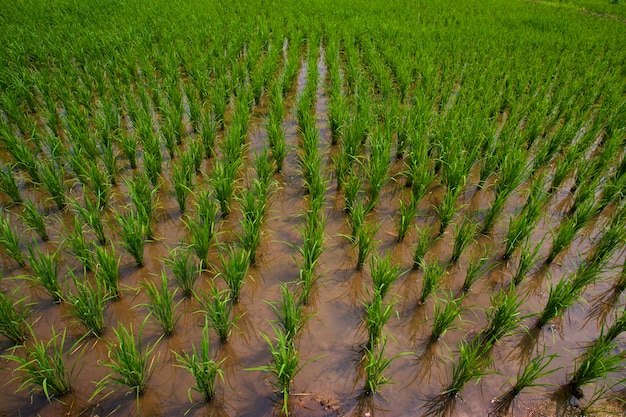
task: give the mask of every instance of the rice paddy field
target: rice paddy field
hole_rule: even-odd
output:
[[[530,416],[571,416],[626,412],[626,311],[626,4],[619,1],[436,0],[432,1],[264,1],[20,0],[0,4],[0,416]]]

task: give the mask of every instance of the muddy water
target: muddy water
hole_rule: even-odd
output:
[[[283,173],[275,175],[276,184],[271,195],[256,264],[252,266],[233,314],[241,317],[227,344],[219,345],[217,335],[211,333],[211,352],[217,360],[223,359],[224,381],[219,381],[217,398],[209,405],[188,402],[188,390],[195,383],[187,370],[178,367],[173,352],[190,351],[192,345],[200,346],[202,318],[198,301],[177,297],[179,318],[174,335],[163,337],[156,321],[147,315],[147,298],[141,284],[160,275],[167,252],[188,239],[169,180],[168,163],[164,163],[164,186],[159,190],[153,241],[145,244],[146,265],[140,269],[118,243],[112,212],[129,203],[123,180],[113,188],[112,207],[106,210],[107,233],[115,242],[120,261],[122,298],[107,303],[105,315],[107,329],[100,339],[81,339],[84,330],[72,317],[66,304],[55,304],[41,288],[24,280],[2,280],[3,292],[17,286],[35,307],[30,320],[38,339],[45,340],[67,328],[68,364],[77,364],[72,392],[58,401],[47,402],[41,393],[15,392],[19,386],[14,364],[1,359],[0,415],[86,415],[199,416],[210,415],[247,416],[280,415],[281,397],[274,393],[269,375],[246,369],[268,364],[272,358],[261,332],[271,334],[270,321],[275,318],[268,303],[280,300],[280,284],[298,279],[297,248],[302,242],[297,228],[303,224],[301,214],[307,207],[297,160],[298,132],[294,112],[296,100],[306,81],[306,61],[300,70],[296,88],[286,100],[285,134],[290,148]],[[487,236],[478,236],[456,263],[448,266],[438,298],[449,292],[459,296],[469,261],[493,244],[488,263],[494,267],[476,282],[463,301],[463,314],[439,341],[430,341],[435,299],[418,304],[424,272],[412,269],[416,232],[412,229],[403,243],[397,243],[396,226],[403,181],[390,181],[383,190],[379,204],[366,220],[380,225],[376,237],[378,253],[390,252],[403,271],[388,297],[398,311],[385,326],[387,357],[410,352],[394,360],[385,374],[394,382],[373,396],[362,396],[365,380],[362,349],[367,337],[361,322],[371,283],[368,263],[362,272],[355,269],[356,251],[345,237],[351,231],[343,210],[343,196],[335,191],[330,141],[327,118],[326,71],[322,49],[318,63],[320,79],[315,107],[325,174],[329,188],[326,195],[326,239],[317,270],[319,277],[306,311],[311,317],[297,342],[303,368],[295,378],[290,403],[291,416],[365,415],[388,416],[422,415],[438,403],[434,400],[450,380],[452,366],[458,357],[458,342],[476,336],[487,324],[485,311],[491,304],[490,297],[502,288],[507,288],[517,266],[518,254],[507,261],[500,259],[510,216],[517,214],[527,198],[527,183],[513,193],[493,231]],[[492,350],[492,372],[476,384],[469,383],[458,398],[440,410],[452,416],[486,415],[492,408],[491,400],[506,391],[521,365],[543,350],[560,355],[551,366],[562,369],[539,382],[557,385],[565,382],[573,361],[587,343],[597,338],[601,321],[613,322],[611,309],[598,308],[594,300],[607,300],[618,272],[610,269],[597,284],[587,289],[585,299],[566,312],[563,319],[537,330],[531,317],[523,323],[532,330],[506,337]],[[526,296],[521,315],[539,313],[545,304],[550,284],[573,272],[607,219],[604,214],[593,220],[551,266],[542,263],[550,248],[551,236],[572,201],[568,191],[554,194],[546,213],[531,235],[535,245],[545,238],[538,263],[517,292]],[[97,382],[110,372],[105,365],[109,343],[117,342],[113,330],[120,322],[137,333],[143,324],[143,347],[154,348],[151,355],[152,372],[146,393],[137,399],[122,386],[111,386],[93,397]],[[18,216],[21,207],[6,207],[12,222],[20,231],[24,245],[36,239],[44,251],[63,247],[64,225],[71,225],[72,213],[57,211],[44,193],[31,186],[22,187],[23,195],[37,202],[47,218],[51,237],[47,244],[27,232]],[[472,172],[465,192],[460,195],[455,223],[470,211],[487,209],[493,197],[488,189],[476,190],[476,174]],[[267,144],[263,121],[267,106],[265,95],[252,112],[248,147],[250,159]],[[420,203],[417,226],[438,225],[433,208],[442,200],[442,189],[433,183],[428,196]],[[209,265],[195,284],[200,294],[215,286],[227,288],[217,274],[219,266],[215,245],[209,253]],[[539,388],[522,393],[515,405],[514,414],[522,417],[533,403],[550,397],[554,388]],[[454,223],[427,254],[427,260],[449,261],[452,252]],[[219,222],[219,242],[235,239],[239,215],[236,203],[231,216]],[[0,251],[0,259],[5,277],[31,274]],[[65,286],[67,270],[81,267],[68,251],[61,252],[59,273]],[[622,265],[625,256],[620,250],[609,266]],[[198,189],[209,186],[200,174],[195,181]],[[398,177],[403,162],[396,161],[391,174]],[[3,355],[11,352],[7,340],[0,340]],[[214,162],[206,160],[203,170],[209,174]],[[133,171],[121,170],[121,179],[132,177]],[[623,295],[611,300],[616,305],[624,305]],[[584,389],[588,399],[594,387]],[[89,242],[95,238],[86,232]]]

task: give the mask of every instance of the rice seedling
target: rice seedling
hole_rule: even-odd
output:
[[[0,290],[0,334],[4,335],[12,344],[17,345],[24,342],[29,332],[29,325],[27,319],[31,312],[31,306],[26,301],[27,297],[19,297],[17,288],[11,292],[10,297]]]
[[[489,254],[493,248],[487,247],[484,251],[483,255],[470,260],[468,264],[465,278],[463,283],[462,290],[465,293],[469,292],[471,288],[475,283],[479,279],[497,266],[497,263],[494,263],[486,267],[485,266],[489,259]]]
[[[106,236],[102,219],[102,213],[100,208],[88,198],[85,198],[85,206],[84,208],[79,204],[77,200],[72,200],[71,205],[73,209],[78,215],[82,221],[84,223],[90,226],[101,246],[106,243]]]
[[[163,261],[172,271],[174,275],[173,279],[185,298],[191,298],[194,292],[193,288],[196,281],[200,274],[200,266],[194,261],[192,252],[186,247],[181,247],[173,250],[169,250],[169,257],[164,259]]]
[[[7,128],[3,128],[1,131],[3,142],[9,152],[15,160],[15,165],[26,172],[30,177],[32,182],[36,184],[41,182],[39,167],[35,154],[28,146],[27,142],[18,137]]]
[[[275,165],[276,172],[282,172],[284,161],[288,151],[287,144],[285,140],[285,134],[282,125],[282,117],[279,119],[275,119],[271,118],[267,120],[265,126],[271,151],[271,155]]]
[[[451,380],[442,393],[442,395],[453,397],[457,397],[466,385],[474,379],[477,383],[486,375],[490,373],[488,367],[491,362],[491,358],[483,356],[483,350],[480,344],[475,342],[469,342],[462,340],[458,344],[459,350],[459,356],[458,361],[453,364],[452,369]]]
[[[433,247],[437,240],[438,236],[433,237],[432,235],[433,227],[419,227],[418,225],[417,229],[418,241],[414,248],[413,255],[413,269],[417,269],[421,267],[422,263],[427,252]]]
[[[201,395],[204,402],[208,403],[215,397],[216,387],[216,381],[218,376],[224,382],[223,370],[220,368],[225,359],[217,362],[210,357],[209,330],[208,322],[205,322],[202,333],[202,336],[199,351],[192,343],[192,353],[182,352],[184,353],[173,352],[178,362],[177,366],[188,370],[194,378],[196,385],[188,390],[188,396],[191,403],[192,401],[191,392],[196,391]]]
[[[210,293],[203,296],[199,301],[206,315],[208,321],[208,325],[216,331],[222,344],[227,343],[229,337],[240,316],[231,317],[232,309],[231,299],[229,290],[224,290],[220,291],[216,286],[213,286]]]
[[[378,344],[383,336],[383,328],[394,313],[394,302],[384,302],[383,296],[378,292],[374,291],[372,301],[363,304],[365,308],[363,320],[365,328],[367,331],[368,339],[365,345],[365,349],[374,349]]]
[[[434,315],[431,336],[431,341],[437,341],[451,328],[455,320],[460,317],[464,309],[462,306],[462,298],[455,299],[453,294],[449,294],[445,299],[438,300],[435,304],[434,309]]]
[[[517,295],[513,292],[514,286],[506,292],[503,288],[497,293],[491,296],[491,306],[486,310],[487,326],[480,332],[485,346],[493,346],[504,337],[513,335],[522,321],[527,318],[521,315],[520,309],[525,300]]]
[[[200,190],[196,192],[195,199],[195,204],[196,212],[200,220],[204,223],[210,223],[213,232],[215,228],[214,224],[216,219],[219,208],[218,204],[213,198],[211,192],[208,190]]]
[[[74,284],[75,290],[69,294],[68,301],[70,311],[72,315],[78,319],[88,332],[98,337],[104,332],[105,328],[104,312],[108,295],[104,287],[99,280],[95,280],[95,286],[89,283],[85,278],[77,278],[72,270],[68,272]]]
[[[560,367],[546,370],[553,360],[558,357],[556,354],[546,355],[544,346],[543,351],[533,358],[524,366],[517,373],[516,381],[507,392],[493,400],[495,404],[495,410],[501,414],[506,414],[509,410],[514,399],[523,391],[529,388],[546,386],[547,384],[536,382],[541,378],[551,375],[561,369]]]
[[[556,285],[552,285],[549,291],[548,300],[545,307],[539,314],[537,319],[536,326],[540,328],[552,320],[562,315],[562,313],[574,304],[578,298],[579,293],[571,276],[568,276],[559,281]]]
[[[217,133],[217,124],[207,113],[202,114],[202,119],[200,129],[200,137],[204,155],[209,160],[214,154],[215,141]]]
[[[21,215],[22,219],[24,223],[30,230],[34,230],[40,237],[44,241],[48,241],[48,235],[44,216],[39,212],[30,199],[28,199],[24,204],[24,208]]]
[[[399,243],[403,241],[410,227],[413,223],[414,218],[417,214],[417,208],[414,204],[412,199],[408,204],[404,203],[404,199],[400,197],[399,203],[399,207],[398,214],[399,214],[397,230],[398,229],[397,243]]]
[[[422,260],[423,275],[421,292],[418,304],[423,305],[431,294],[432,294],[442,285],[442,279],[446,272],[446,268],[445,265],[440,265],[438,259],[435,259],[429,263]]]
[[[112,382],[118,384],[127,386],[138,398],[145,390],[153,369],[155,359],[153,353],[160,339],[152,345],[148,345],[144,347],[143,338],[143,323],[136,338],[131,324],[129,329],[122,323],[118,323],[118,327],[113,329],[115,335],[117,339],[117,343],[110,343],[108,347],[108,360],[101,363],[104,366],[112,370],[114,372],[107,375],[96,383],[97,387],[92,397],[96,396]]]
[[[29,254],[28,258],[28,262],[33,272],[31,279],[41,285],[45,289],[55,302],[61,302],[65,300],[58,279],[58,251],[48,254],[50,253],[43,254],[40,249],[39,245],[36,242],[34,250],[32,245],[28,247]]]
[[[357,260],[356,269],[361,270],[367,257],[375,247],[376,243],[374,238],[379,226],[373,223],[363,222],[362,226],[356,231],[356,242],[355,244],[357,248]]]
[[[453,248],[450,263],[454,263],[458,261],[461,255],[466,248],[473,242],[476,232],[478,226],[469,216],[465,216],[461,224],[456,226]]]
[[[411,188],[411,198],[413,206],[417,206],[424,197],[430,185],[434,180],[436,175],[432,161],[428,154],[428,140],[415,135],[410,138],[410,149],[406,156],[405,161],[407,168],[406,172],[407,182],[407,186]]]
[[[347,180],[345,182],[344,200],[345,202],[345,210],[353,216],[356,209],[362,209],[364,216],[366,212],[365,207],[357,198],[361,190],[361,178],[354,172],[349,175]],[[362,207],[355,207],[360,206]]]
[[[11,227],[11,223],[8,216],[0,215],[0,243],[4,248],[9,256],[17,262],[21,266],[25,266],[24,259],[21,250],[21,244],[18,232]]]
[[[38,162],[40,175],[39,175],[41,183],[48,192],[60,211],[64,209],[66,205],[66,199],[67,187],[65,183],[65,171],[62,166],[58,167],[53,166],[51,163],[42,162]]]
[[[138,213],[132,211],[126,214],[116,214],[115,217],[120,228],[118,232],[120,236],[121,240],[120,244],[134,259],[138,267],[142,267],[144,264],[144,249],[148,227],[145,222],[147,220]]]
[[[206,220],[202,221],[201,219],[187,215],[184,221],[185,226],[189,232],[190,241],[189,246],[194,252],[200,261],[199,269],[203,269],[206,263],[209,250],[215,234],[215,222],[212,220]],[[214,206],[210,208],[210,210],[214,209]],[[215,214],[214,212],[208,215]]]
[[[24,356],[13,353],[3,356],[3,358],[18,365],[15,370],[20,374],[19,378],[21,382],[17,392],[28,389],[31,394],[41,389],[49,402],[56,397],[61,397],[72,390],[72,381],[75,375],[75,366],[68,367],[65,351],[65,346],[67,330],[65,328],[63,333],[58,333],[52,327],[52,335],[47,343],[35,337],[33,329],[29,328],[33,341],[23,345]]]
[[[275,322],[280,328],[288,341],[292,342],[299,333],[311,316],[305,313],[303,309],[303,305],[300,299],[296,298],[285,283],[282,283],[280,287],[281,293],[281,299],[279,303],[275,302],[270,302],[269,304],[276,318]]]
[[[555,259],[574,239],[579,231],[590,219],[594,212],[594,208],[595,201],[592,199],[587,199],[573,215],[562,222],[554,236],[551,248],[545,262],[551,264]]]
[[[269,347],[272,358],[272,363],[254,368],[247,368],[247,370],[268,372],[275,379],[269,383],[283,396],[283,403],[282,412],[288,415],[288,406],[289,394],[290,394],[295,376],[300,372],[303,366],[299,365],[300,359],[300,355],[293,342],[289,341],[288,337],[278,328],[272,325],[275,335],[275,344],[266,333],[261,333],[261,335]]]
[[[448,189],[445,194],[440,205],[434,208],[440,221],[438,236],[443,236],[446,229],[450,223],[456,212],[456,203],[461,189]]]
[[[626,309],[622,308],[617,312],[615,320],[605,333],[602,334],[602,338],[608,341],[613,341],[618,336],[626,330]]]
[[[247,276],[248,270],[250,263],[250,255],[248,251],[234,245],[226,245],[220,249],[218,255],[221,266],[221,270],[217,275],[222,277],[230,289],[230,299],[236,304],[239,300],[241,289]]]
[[[149,280],[143,281],[142,286],[146,292],[148,303],[144,305],[147,308],[149,315],[154,317],[159,323],[163,331],[163,334],[167,336],[173,333],[177,322],[180,316],[176,314],[176,308],[179,303],[174,303],[174,298],[177,290],[170,291],[168,287],[168,281],[166,273],[162,269],[161,273],[160,286]]]
[[[379,254],[376,251],[370,259],[370,273],[372,280],[374,292],[380,294],[382,298],[384,298],[392,286],[401,276],[400,266],[393,261],[391,253],[387,253],[384,258],[380,258]]]
[[[273,175],[275,171],[272,160],[268,154],[267,148],[263,148],[259,153],[255,154],[254,161],[254,165],[258,180],[263,190],[267,191],[273,180]],[[253,188],[257,188],[256,181]],[[264,192],[260,195],[265,195],[268,193]]]
[[[249,253],[249,262],[253,265],[256,261],[256,253],[261,237],[261,224],[263,219],[266,203],[266,196],[260,196],[254,192],[246,190],[240,200],[243,216],[240,222],[241,231],[238,235],[239,241],[243,249]]]
[[[226,162],[221,159],[216,161],[216,162],[211,180],[213,190],[213,194],[219,203],[222,217],[227,217],[231,209],[231,201],[234,194],[236,184],[236,180],[235,178],[238,167],[241,163],[239,159]]]
[[[192,191],[193,183],[193,168],[190,162],[185,162],[187,158],[181,158],[181,163],[172,165],[172,174],[171,181],[173,185],[176,200],[178,204],[181,213],[186,213],[186,202],[189,195]]]
[[[153,151],[153,152],[145,151],[143,157],[144,169],[147,177],[150,181],[153,186],[155,187],[159,185],[159,183],[162,171],[162,158],[160,152]]]
[[[149,239],[153,237],[151,224],[154,218],[155,208],[157,205],[156,195],[157,197],[158,187],[153,186],[148,178],[144,173],[136,174],[131,180],[126,180],[126,185],[132,203],[139,218],[146,227],[146,237]]]
[[[622,247],[626,239],[626,210],[623,208],[615,213],[603,230],[600,236],[594,244],[585,261],[585,265],[596,266],[600,269],[604,266],[617,250]]]
[[[8,195],[10,198],[13,204],[20,204],[23,200],[18,187],[17,181],[13,172],[13,166],[9,166],[5,168],[0,168],[0,191]]]
[[[530,239],[527,239],[521,249],[520,258],[519,262],[512,280],[513,283],[516,287],[519,286],[535,264],[538,258],[538,253],[542,242],[536,245],[534,249],[531,249]]]
[[[380,198],[380,193],[383,187],[389,179],[389,171],[391,167],[390,149],[391,143],[389,132],[375,132],[370,136],[369,147],[370,153],[365,165],[365,175],[369,184],[367,191],[367,199],[366,212],[371,211],[377,204]]]
[[[103,209],[107,206],[111,188],[111,185],[108,180],[108,176],[104,170],[100,168],[96,162],[87,162],[82,169],[86,180],[88,181],[85,185],[94,196],[98,209]]]
[[[103,246],[96,246],[95,251],[95,262],[94,267],[96,280],[111,298],[116,299],[120,297],[120,261],[115,252],[115,247],[111,244],[110,249]]]
[[[623,364],[626,354],[623,350],[616,353],[616,342],[601,337],[585,351],[581,356],[577,358],[574,369],[570,376],[567,385],[575,397],[580,399],[584,396],[581,387],[599,380],[605,380],[610,373],[623,371]]]
[[[69,245],[71,250],[74,255],[84,266],[87,270],[91,270],[93,266],[92,253],[90,246],[87,243],[83,229],[83,225],[77,217],[74,217],[72,223],[72,230],[65,230],[65,242]]]
[[[107,182],[111,185],[116,185],[117,181],[117,175],[118,171],[117,162],[117,154],[114,150],[113,141],[109,140],[103,141],[100,142],[100,146],[102,161],[106,171],[107,177]]]
[[[390,358],[385,357],[386,339],[383,338],[382,343],[376,348],[366,348],[365,357],[366,362],[364,368],[366,375],[365,385],[363,391],[365,395],[372,395],[380,391],[380,388],[391,383],[391,379],[383,374],[390,368],[393,361],[402,356],[410,354],[412,352],[403,352]]]

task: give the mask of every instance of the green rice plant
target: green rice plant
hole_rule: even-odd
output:
[[[605,333],[601,336],[608,341],[613,341],[618,336],[626,330],[626,309],[622,307],[616,315],[615,321],[613,323]]]
[[[34,230],[40,237],[43,241],[47,241],[48,237],[46,225],[44,216],[39,212],[30,199],[28,199],[24,204],[24,208],[21,215],[22,219],[24,223],[30,230]]]
[[[260,152],[256,153],[254,159],[254,165],[258,180],[261,186],[260,189],[267,190],[271,184],[273,179],[273,175],[275,171],[272,160],[268,154],[267,148],[263,148]],[[257,188],[256,180],[253,188]],[[260,195],[265,195],[268,193],[264,192]]]
[[[270,302],[269,304],[276,318],[275,322],[280,328],[288,341],[292,342],[299,333],[311,316],[304,312],[303,305],[293,294],[285,283],[281,283],[280,289],[281,291],[281,298],[280,303],[274,302]]]
[[[212,196],[211,191],[206,189],[204,190],[200,190],[195,193],[195,204],[196,212],[201,222],[205,223],[209,223],[214,226],[216,220],[219,207],[216,201]],[[212,226],[213,231],[216,227]]]
[[[0,245],[2,245],[7,252],[7,254],[21,266],[27,265],[26,264],[22,255],[20,237],[16,230],[11,227],[11,222],[8,216],[0,215]]]
[[[364,395],[372,395],[380,391],[381,386],[390,384],[391,380],[386,376],[384,374],[390,367],[393,361],[402,356],[410,354],[412,352],[403,352],[390,358],[385,357],[386,340],[384,337],[378,348],[367,348],[365,354],[366,361],[364,368],[366,375],[364,390]]]
[[[102,219],[102,213],[100,208],[88,198],[85,198],[85,206],[84,208],[79,204],[77,200],[72,200],[71,205],[73,209],[78,215],[82,221],[84,223],[90,226],[101,246],[106,243],[106,236]]]
[[[623,371],[623,362],[626,357],[626,352],[617,350],[616,342],[600,337],[596,342],[587,349],[581,356],[577,358],[574,370],[569,377],[569,381],[567,385],[571,390],[572,394],[579,399],[583,397],[583,393],[581,387],[599,380],[605,380],[610,373],[619,372]]]
[[[151,280],[147,280],[142,283],[142,287],[145,289],[148,302],[144,305],[147,309],[150,315],[154,317],[159,323],[163,331],[163,334],[167,336],[173,333],[180,315],[176,315],[176,308],[179,303],[174,303],[174,298],[177,290],[170,291],[168,287],[168,281],[166,273],[162,269],[161,274],[160,287]]]
[[[374,291],[372,300],[368,303],[364,303],[365,311],[363,319],[365,328],[368,334],[368,340],[365,346],[366,349],[370,350],[375,348],[381,340],[383,333],[382,331],[384,326],[394,313],[394,302],[384,302],[382,294],[378,292]]]
[[[400,278],[401,274],[400,266],[393,261],[391,253],[389,251],[382,260],[376,251],[370,259],[370,274],[372,279],[374,292],[380,294],[382,298],[384,298],[394,283]]]
[[[238,167],[240,164],[240,160],[232,161],[225,161],[219,158],[216,162],[211,179],[213,194],[219,203],[222,217],[227,217],[231,209],[231,201],[234,194],[236,183],[236,174]]]
[[[357,198],[361,190],[361,180],[359,176],[355,172],[351,172],[348,178],[345,182],[344,198],[345,204],[345,211],[353,215],[353,211],[358,208],[357,205],[362,206],[364,214],[366,213],[365,207]]]
[[[302,368],[299,364],[300,360],[300,356],[298,351],[293,342],[289,341],[288,337],[278,328],[272,325],[275,335],[275,344],[266,333],[260,333],[269,347],[272,358],[272,362],[267,365],[251,368],[247,368],[247,370],[260,371],[266,372],[273,376],[271,383],[277,391],[281,393],[283,397],[283,404],[282,411],[288,416],[288,402],[294,378],[300,372]]]
[[[115,248],[112,244],[109,249],[103,246],[95,246],[95,261],[94,268],[96,281],[100,284],[109,297],[116,299],[120,297],[120,261],[115,252]]]
[[[105,328],[104,312],[108,295],[104,287],[99,280],[95,280],[95,286],[89,283],[85,278],[77,278],[71,269],[68,273],[74,283],[75,291],[71,292],[67,300],[71,314],[78,319],[88,332],[98,337],[104,332]]]
[[[529,388],[546,386],[546,384],[538,383],[537,380],[552,374],[562,368],[559,367],[546,370],[546,369],[554,359],[558,357],[556,354],[550,355],[545,355],[545,346],[543,351],[531,360],[518,371],[516,381],[506,393],[493,400],[496,405],[494,408],[500,414],[506,414],[509,410],[513,400],[524,390]]]
[[[107,176],[107,182],[111,185],[116,185],[117,181],[117,175],[118,171],[117,162],[117,154],[114,150],[113,141],[111,140],[104,140],[100,142],[101,156],[103,164],[105,168]]]
[[[196,172],[200,172],[203,160],[203,152],[202,145],[200,141],[196,139],[191,139],[188,143],[188,147],[187,151],[183,155],[183,160],[187,160],[191,166]]]
[[[397,242],[399,243],[403,241],[410,227],[413,223],[414,218],[417,214],[417,208],[414,204],[412,199],[408,204],[404,203],[404,199],[400,198],[399,202],[399,206],[398,215],[399,215],[397,228],[398,232]]]
[[[138,216],[146,226],[146,237],[150,240],[153,236],[151,224],[154,219],[155,211],[157,204],[157,197],[158,187],[153,187],[145,173],[138,173],[131,179],[126,181],[126,185],[132,203]]]
[[[24,342],[29,332],[29,325],[27,319],[31,312],[31,306],[26,301],[27,297],[20,297],[16,289],[8,296],[0,290],[0,334],[4,335],[12,344],[17,345]]]
[[[189,247],[194,251],[200,262],[199,268],[202,269],[206,263],[209,250],[215,234],[215,220],[205,220],[187,215],[184,221],[185,226],[190,234],[190,240]],[[216,215],[215,205],[207,205],[207,207],[211,213],[205,213],[205,215],[210,216]]]
[[[276,172],[282,172],[284,161],[288,151],[287,144],[285,140],[285,134],[282,125],[282,118],[278,119],[269,118],[265,123],[265,127],[271,151],[271,155],[275,165]]]
[[[202,147],[204,152],[204,156],[209,159],[214,155],[215,141],[217,134],[217,124],[208,113],[203,113],[201,125],[200,130],[200,136]]]
[[[171,175],[171,181],[174,189],[176,201],[177,201],[181,213],[186,213],[186,202],[189,195],[192,191],[193,183],[193,173],[191,163],[185,163],[186,158],[181,158],[181,163],[177,164],[172,164]]]
[[[32,280],[45,288],[45,289],[55,302],[61,302],[65,300],[58,279],[58,251],[54,252],[51,254],[47,253],[44,255],[41,251],[39,246],[36,242],[34,250],[32,245],[28,247],[29,254],[28,258],[28,262],[33,273]]]
[[[574,239],[579,231],[591,218],[595,212],[595,203],[594,199],[586,199],[571,217],[567,218],[560,224],[558,229],[554,236],[551,248],[545,262],[551,264],[555,259]]]
[[[342,135],[345,126],[349,117],[349,112],[345,101],[340,94],[332,97],[329,104],[328,111],[329,127],[331,135],[331,145],[336,145]]]
[[[137,398],[145,391],[149,379],[152,372],[155,359],[153,353],[160,339],[152,345],[148,345],[144,347],[143,338],[143,323],[141,326],[138,334],[136,338],[131,324],[129,331],[123,323],[118,323],[118,327],[113,329],[115,335],[117,339],[117,343],[110,343],[108,347],[108,352],[107,361],[102,362],[102,365],[114,371],[97,382],[97,387],[92,398],[108,386],[111,382],[127,386],[135,394]]]
[[[36,158],[36,153],[30,149],[27,143],[28,142],[17,136],[7,128],[3,128],[0,132],[2,135],[3,143],[15,160],[15,166],[27,172],[30,177],[32,182],[37,184],[41,182],[38,161]]]
[[[448,189],[445,194],[440,205],[434,208],[440,221],[440,225],[439,229],[438,236],[442,236],[450,223],[456,212],[456,203],[461,189]]]
[[[604,266],[618,249],[621,248],[626,240],[626,210],[623,208],[615,213],[603,230],[599,238],[597,238],[585,261],[585,265],[595,266],[596,265],[600,268]]]
[[[86,185],[89,190],[94,194],[95,200],[99,209],[104,209],[107,205],[111,189],[111,185],[108,179],[108,176],[104,170],[95,162],[87,162],[83,167],[83,172],[86,179],[88,181]]]
[[[412,204],[417,206],[424,197],[430,185],[434,180],[436,175],[432,161],[428,154],[428,141],[416,135],[410,138],[410,149],[405,158],[406,170],[407,186],[411,188],[411,196]]]
[[[29,327],[33,341],[23,345],[24,355],[13,354],[3,355],[3,358],[18,365],[15,370],[20,374],[21,383],[17,390],[18,392],[27,389],[31,394],[41,389],[49,402],[55,397],[61,397],[72,390],[72,381],[75,375],[75,365],[68,367],[65,351],[66,329],[62,333],[58,333],[52,327],[52,336],[47,343],[36,338],[32,329]]]
[[[453,248],[450,263],[454,263],[458,261],[462,253],[474,240],[478,225],[472,220],[470,216],[465,216],[461,224],[456,226]]]
[[[491,296],[491,305],[486,311],[487,326],[480,332],[485,346],[493,346],[504,337],[514,334],[520,324],[526,317],[521,315],[520,309],[525,300],[514,293],[513,287],[507,291],[502,289],[497,293]]]
[[[490,258],[489,255],[493,248],[488,246],[484,251],[483,255],[474,258],[470,260],[468,264],[465,278],[463,283],[462,290],[465,293],[469,292],[471,288],[475,283],[479,279],[497,266],[497,263],[494,263],[486,267],[485,266]]]
[[[449,294],[446,298],[436,302],[434,308],[434,315],[431,335],[430,339],[433,341],[439,340],[452,326],[455,320],[460,317],[464,309],[462,306],[462,298],[455,299],[453,294]]]
[[[556,285],[552,285],[549,291],[548,300],[545,307],[539,314],[537,319],[536,326],[540,328],[552,320],[562,315],[564,311],[571,307],[577,300],[579,296],[579,293],[571,276],[568,276],[559,281]]]
[[[375,235],[378,230],[379,224],[364,222],[362,226],[356,231],[356,246],[358,251],[356,269],[361,270],[367,257],[375,247],[376,243],[374,240]]]
[[[453,397],[457,397],[466,385],[473,380],[477,382],[490,372],[488,368],[492,358],[483,356],[483,350],[481,344],[471,341],[460,340],[459,345],[459,356],[458,361],[453,364],[452,369],[451,380],[442,393],[442,395]]]
[[[520,258],[517,268],[512,280],[513,283],[516,287],[520,285],[533,266],[534,266],[537,260],[540,247],[542,242],[536,245],[534,249],[531,249],[530,239],[527,239],[521,249]]]
[[[241,289],[247,276],[248,270],[250,263],[250,255],[248,251],[234,245],[226,245],[220,249],[218,255],[221,266],[221,270],[217,275],[222,277],[230,289],[230,297],[234,304],[239,301]]]
[[[222,344],[227,343],[229,337],[240,316],[231,318],[232,306],[230,294],[230,290],[224,290],[220,291],[216,286],[212,286],[211,293],[204,295],[199,301],[206,315],[208,321],[208,325],[216,331]]]
[[[241,245],[249,254],[249,259],[251,264],[256,263],[256,253],[261,237],[261,226],[267,202],[267,195],[261,195],[257,192],[246,189],[239,200],[241,209],[243,215],[240,221],[241,232],[238,235],[239,241]]]
[[[93,266],[92,252],[90,247],[87,243],[83,229],[83,225],[77,217],[73,217],[72,226],[72,230],[65,229],[65,242],[69,245],[71,250],[74,255],[84,266],[87,270],[91,270]]]
[[[115,217],[120,228],[118,232],[120,236],[121,240],[120,244],[134,259],[138,267],[142,267],[144,264],[144,249],[148,227],[145,223],[146,219],[142,217],[139,213],[132,211],[126,214],[116,214]]]
[[[0,168],[0,191],[5,193],[10,197],[13,204],[20,204],[23,200],[18,187],[17,181],[13,172],[13,166],[9,166],[5,168]]]
[[[162,171],[162,157],[160,151],[146,151],[143,155],[144,168],[146,175],[154,187],[158,186]]]
[[[422,260],[423,277],[422,286],[419,302],[420,306],[424,304],[429,296],[435,292],[442,284],[442,279],[446,273],[446,269],[445,265],[440,265],[438,259],[435,259],[429,263]]]
[[[498,218],[505,206],[506,201],[508,197],[505,193],[501,193],[496,195],[496,197],[490,207],[485,214],[485,216],[481,230],[481,233],[486,235],[490,232],[498,219]]]
[[[171,269],[174,275],[174,281],[181,290],[184,297],[187,298],[191,298],[194,292],[193,288],[196,281],[200,274],[200,266],[194,261],[192,251],[187,247],[180,247],[173,250],[169,250],[169,257],[163,260],[166,265]]]
[[[60,211],[65,208],[67,200],[66,199],[67,187],[65,183],[65,171],[63,167],[55,167],[52,163],[42,162],[38,162],[40,174],[41,183],[48,192]]]
[[[380,193],[383,187],[389,179],[389,171],[391,167],[391,158],[390,153],[391,142],[389,132],[374,132],[370,137],[369,150],[370,152],[365,164],[365,176],[368,180],[369,186],[367,190],[367,199],[366,212],[371,211],[376,205],[380,198]]]
[[[222,368],[220,368],[225,359],[218,362],[210,358],[209,331],[208,320],[203,327],[201,342],[199,352],[192,343],[192,353],[182,352],[184,353],[173,352],[178,362],[177,366],[188,370],[194,378],[196,385],[188,390],[188,396],[191,403],[192,401],[191,394],[192,390],[201,394],[202,398],[205,403],[209,403],[215,396],[216,386],[215,386],[218,375],[223,383],[224,379]]]
[[[423,261],[426,254],[434,245],[438,241],[438,236],[432,237],[433,227],[421,227],[417,226],[418,241],[413,251],[413,269],[417,269],[421,267]]]

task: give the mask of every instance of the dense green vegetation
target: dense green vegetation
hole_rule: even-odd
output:
[[[626,3],[595,0],[547,1],[280,1],[154,1],[0,0],[0,289],[0,384],[0,414],[18,409],[23,414],[131,413],[136,415],[202,413],[202,406],[219,415],[297,414],[308,407],[302,398],[332,391],[336,414],[453,413],[454,407],[465,407],[468,414],[516,411],[514,398],[548,399],[547,385],[561,385],[565,400],[555,406],[589,410],[597,401],[623,395],[623,351],[626,223]],[[403,389],[385,391],[393,380]],[[466,404],[455,399],[470,390]]]

